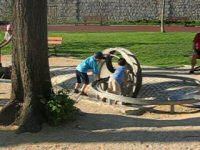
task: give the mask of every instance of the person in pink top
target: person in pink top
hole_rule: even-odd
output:
[[[5,47],[8,43],[9,44],[12,39],[12,26],[13,25],[9,24],[6,26],[6,30],[3,41],[0,42],[0,67],[2,67],[1,58],[1,48]]]
[[[6,26],[6,30],[3,41],[1,42],[0,43],[0,49],[7,45],[11,40],[12,38],[12,26],[13,25],[9,24]]]

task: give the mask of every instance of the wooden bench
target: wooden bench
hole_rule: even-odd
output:
[[[170,16],[169,18],[168,16],[166,20],[172,22],[183,21],[185,26],[186,26],[186,24],[189,19],[187,16]]]
[[[84,25],[87,25],[87,23],[92,21],[93,22],[97,22],[101,24],[99,25],[103,25],[103,22],[107,21],[107,17],[101,16],[85,16],[83,17]]]
[[[53,37],[48,37],[48,49],[54,49],[55,56],[56,54],[57,56],[57,50],[59,46],[63,43],[63,37],[59,37],[57,36],[55,37],[51,36]]]

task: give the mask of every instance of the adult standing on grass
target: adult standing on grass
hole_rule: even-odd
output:
[[[194,52],[192,56],[191,65],[191,69],[189,73],[194,73],[194,68],[197,62],[197,60],[195,60],[200,58],[200,33],[197,33],[194,38],[193,41],[193,46]]]
[[[102,52],[98,52],[96,53],[92,56],[91,56],[86,59],[80,64],[76,67],[76,77],[77,81],[75,85],[74,93],[79,93],[80,84],[83,83],[83,84],[80,91],[81,93],[79,94],[87,96],[87,89],[89,82],[89,78],[87,72],[91,69],[96,76],[97,81],[99,78],[99,76],[98,76],[100,72],[100,64],[103,59],[105,59],[104,54]]]

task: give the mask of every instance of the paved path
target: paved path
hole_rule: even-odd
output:
[[[197,84],[194,82],[189,82],[190,79],[198,79],[198,75],[194,75],[192,76],[188,73],[189,67],[170,69],[161,69],[161,68],[142,66],[143,72],[143,80],[142,87],[139,93],[138,97],[141,98],[149,97],[153,97],[157,100],[167,100],[168,97],[177,94],[184,94],[193,92],[197,90]],[[75,67],[60,67],[58,68],[53,68],[51,69],[52,79],[53,84],[65,88],[73,89],[74,86],[76,81],[75,78]]]
[[[65,25],[49,25],[48,28],[49,31],[55,31],[74,32],[160,32],[160,26],[158,25],[111,25],[107,26],[93,25],[77,25],[77,26],[73,24],[67,24]],[[165,31],[168,32],[199,32],[200,30],[200,26],[195,27],[195,26],[190,27],[178,25],[166,25],[165,27]],[[5,26],[0,26],[0,31],[4,31],[5,30]]]
[[[71,25],[50,25],[49,27],[48,25],[48,30],[51,31],[58,31],[75,32],[131,32],[129,31],[136,32],[160,32],[160,26],[158,25],[153,25],[155,26],[149,25],[112,25],[108,26],[92,25],[77,25],[79,26]],[[200,26],[196,27],[177,26],[167,26],[169,25],[165,26],[165,31],[168,32],[199,32],[200,30]]]

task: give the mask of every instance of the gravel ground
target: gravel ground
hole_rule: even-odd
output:
[[[76,121],[56,127],[51,127],[45,124],[41,132],[33,134],[31,133],[17,134],[13,133],[16,128],[15,126],[7,126],[9,127],[0,126],[0,149],[7,149],[32,150],[39,149],[43,150],[48,149],[52,150],[56,149],[69,150],[108,150],[112,149],[121,150],[141,150],[145,149],[152,150],[175,150],[196,150],[200,149],[200,114],[197,109],[188,108],[181,106],[176,107],[177,114],[166,113],[169,111],[169,106],[162,106],[156,107],[157,112],[148,112],[141,116],[126,115],[122,114],[119,110],[106,104],[93,102],[84,97],[75,105],[83,112]],[[57,57],[50,57],[50,65],[52,68],[62,66],[69,67],[76,66],[81,61],[73,58]],[[1,107],[5,101],[4,99],[9,99],[10,87],[10,83],[0,82],[0,91]],[[2,60],[3,65],[11,63],[10,56],[4,56]],[[199,78],[199,74],[191,77]]]

